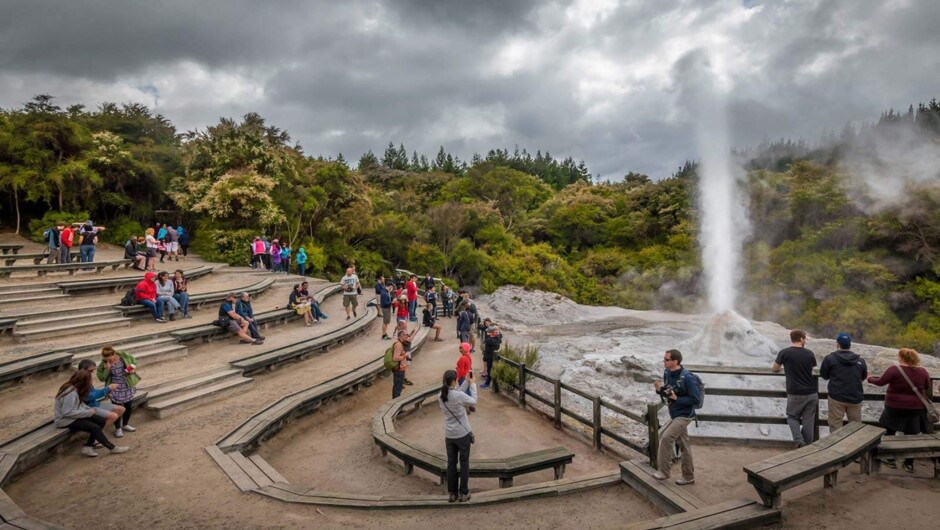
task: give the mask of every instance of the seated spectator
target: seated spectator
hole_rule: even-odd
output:
[[[179,304],[180,308],[180,311],[185,319],[191,318],[189,311],[189,306],[188,281],[183,271],[178,269],[174,273],[174,281],[173,279],[174,292],[173,296]]]
[[[436,316],[433,316],[432,311],[433,305],[425,305],[423,312],[423,324],[424,326],[435,330],[435,336],[433,340],[439,342],[443,341],[440,339],[441,325],[437,321]]]
[[[322,311],[318,303],[314,297],[309,294],[308,287],[308,282],[304,281],[301,285],[301,294],[304,300],[310,303],[311,313],[317,323],[328,318]]]
[[[169,273],[165,271],[160,271],[157,276],[157,281],[155,282],[157,298],[157,302],[160,314],[169,317],[169,320],[175,320],[176,313],[180,308],[179,302],[174,298],[175,290],[174,283],[169,277]]]
[[[119,386],[118,383],[111,383],[99,389],[92,387],[85,401],[86,405],[96,410],[97,415],[105,418],[107,426],[115,423],[117,419],[123,415],[125,411],[125,407],[110,402],[106,403],[100,402]],[[98,368],[95,362],[89,359],[83,359],[78,366],[78,370],[85,370],[95,374]],[[101,445],[96,443],[96,447]]]
[[[136,236],[131,236],[125,244],[124,259],[128,259],[133,260],[133,268],[137,270],[144,270],[145,257],[138,252],[138,244]]]
[[[237,297],[236,293],[230,292],[227,296],[225,301],[221,305],[218,314],[218,318],[215,324],[237,334],[241,339],[240,343],[258,345],[263,343],[263,339],[255,339],[249,334],[248,330],[249,322],[240,316],[235,310],[235,305]]]
[[[160,308],[157,303],[156,285],[155,284],[157,276],[153,271],[146,272],[143,280],[136,285],[134,294],[136,302],[148,308],[157,323],[162,323],[168,322],[163,317]]]
[[[265,340],[264,336],[260,335],[254,317],[253,309],[251,305],[250,294],[246,292],[242,292],[239,296],[239,299],[236,303],[235,309],[236,313],[249,323],[248,326],[248,330],[254,340],[255,339]]]
[[[90,457],[97,457],[98,453],[93,449],[96,442],[107,448],[111,454],[120,454],[128,451],[128,447],[122,446],[115,446],[104,433],[103,428],[109,424],[108,417],[110,415],[87,406],[84,402],[91,393],[92,385],[91,376],[92,372],[87,369],[79,369],[72,375],[68,381],[59,388],[54,401],[54,425],[58,428],[66,428],[72,431],[88,432],[89,436],[80,453]]]
[[[298,315],[302,315],[304,318],[306,326],[311,326],[314,320],[311,311],[311,304],[301,292],[301,284],[295,284],[294,288],[289,297],[288,307],[294,310]]]

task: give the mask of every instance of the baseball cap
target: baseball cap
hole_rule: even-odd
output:
[[[836,341],[840,347],[845,348],[849,348],[851,345],[851,338],[849,334],[842,332],[836,337]]]

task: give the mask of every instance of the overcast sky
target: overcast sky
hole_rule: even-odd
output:
[[[368,148],[380,155],[389,140],[432,156],[440,145],[464,158],[497,147],[522,147],[585,160],[593,173],[616,179],[631,170],[667,177],[683,160],[699,157],[694,131],[695,106],[685,99],[688,57],[707,57],[728,106],[731,144],[744,146],[783,136],[815,138],[828,129],[840,129],[847,120],[875,119],[882,110],[940,96],[940,0],[636,0],[630,1],[398,0],[380,1],[132,0],[3,0],[0,21],[0,107],[19,107],[37,93],[53,94],[61,106],[79,102],[94,108],[101,101],[142,102],[171,119],[182,132],[253,111],[290,133],[311,154],[334,155],[341,151],[353,164]]]

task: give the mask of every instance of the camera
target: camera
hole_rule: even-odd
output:
[[[657,393],[664,399],[668,401],[670,394],[674,392],[675,388],[670,385],[663,385]]]

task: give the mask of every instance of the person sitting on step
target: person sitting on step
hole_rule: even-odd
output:
[[[437,342],[442,342],[442,339],[440,338],[441,326],[437,321],[437,317],[433,315],[432,311],[433,305],[428,304],[424,306],[422,314],[423,318],[423,325],[435,331],[435,336],[433,340]]]
[[[235,307],[236,313],[248,322],[248,330],[253,339],[265,340],[265,337],[261,335],[255,322],[253,309],[251,305],[250,294],[247,292],[241,292]]]
[[[311,311],[311,305],[305,296],[301,292],[301,284],[295,284],[293,289],[289,296],[288,307],[294,310],[299,315],[303,315],[306,326],[311,326],[314,320]]]
[[[149,309],[156,322],[161,323],[167,322],[163,317],[160,307],[157,303],[156,281],[157,277],[156,273],[149,271],[145,273],[144,279],[135,286],[134,297],[137,303],[144,306]]]
[[[317,323],[328,318],[322,311],[315,297],[311,296],[308,290],[309,283],[305,281],[301,283],[301,289],[300,291],[302,296],[305,301],[309,302],[311,309],[311,313]]]
[[[241,343],[259,345],[263,343],[263,339],[256,339],[251,336],[248,331],[249,322],[240,316],[235,310],[235,305],[237,297],[236,293],[230,291],[219,308],[218,317],[216,324],[238,335]]]
[[[79,369],[74,372],[67,382],[60,387],[54,401],[54,425],[58,428],[66,428],[72,431],[88,432],[89,436],[81,450],[81,454],[91,457],[97,457],[98,453],[93,449],[96,442],[107,448],[111,454],[120,454],[128,451],[128,447],[122,446],[115,446],[104,433],[103,428],[109,424],[108,416],[100,414],[97,410],[88,406],[84,402],[92,390],[91,373],[88,369]]]
[[[168,320],[172,321],[176,319],[176,314],[180,307],[180,303],[174,298],[175,290],[174,282],[170,278],[168,271],[160,271],[157,276],[157,280],[155,283],[157,298],[157,303],[159,307],[159,312],[166,318],[168,315]]]

